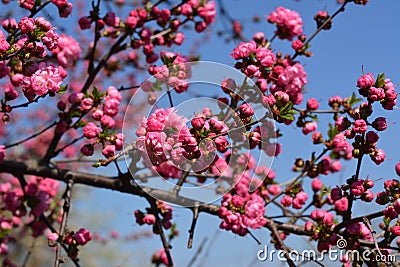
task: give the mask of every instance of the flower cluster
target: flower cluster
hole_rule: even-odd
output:
[[[83,246],[87,244],[88,242],[92,240],[92,235],[89,230],[88,230],[84,228],[80,228],[79,230],[75,232],[73,231],[67,232],[60,238],[58,234],[56,233],[49,233],[48,236],[48,245],[51,247],[56,246],[59,242],[64,245],[66,245],[68,249],[67,250],[68,256],[73,259],[77,259],[79,250],[79,246]]]
[[[100,93],[97,88],[93,90],[92,94],[74,93],[69,98],[69,103],[76,105],[80,105],[81,111],[88,111],[93,110],[92,117],[95,122],[100,123],[100,128],[96,123],[92,122],[87,123],[83,128],[83,136],[92,141],[92,142],[84,145],[81,149],[81,152],[88,157],[94,153],[94,148],[96,144],[102,144],[103,147],[102,154],[108,158],[113,156],[117,150],[122,150],[123,144],[125,137],[122,133],[116,133],[112,130],[116,125],[114,118],[118,113],[120,107],[120,103],[122,99],[120,92],[114,87],[110,86],[105,93]],[[101,104],[102,108],[98,108]]]
[[[255,193],[251,194],[248,194],[245,196],[228,194],[224,195],[220,210],[219,211],[219,217],[223,220],[220,225],[221,229],[229,230],[241,236],[248,234],[247,226],[253,229],[257,229],[262,227],[266,224],[266,220],[264,217],[265,210],[264,205],[264,201],[262,197]]]
[[[165,177],[177,178],[180,174],[180,169],[174,164],[178,164],[186,158],[191,158],[198,151],[197,142],[193,135],[190,133],[189,128],[185,125],[186,121],[183,117],[179,116],[173,108],[167,109],[156,109],[149,117],[142,120],[141,125],[136,132],[138,138],[136,142],[137,149],[141,152],[145,165]]]
[[[362,96],[366,97],[370,103],[376,102],[380,102],[383,108],[387,110],[392,110],[396,103],[397,95],[395,90],[394,85],[389,79],[385,79],[385,74],[379,74],[376,80],[375,80],[372,73],[368,73],[358,78],[357,83],[357,87],[359,88],[359,92]]]
[[[17,178],[8,178],[4,177],[1,177],[0,194],[0,254],[8,254],[8,245],[13,229],[25,225],[32,230],[32,236],[36,238],[44,234],[44,230],[48,227],[39,219],[46,211],[60,208],[58,202],[55,198],[59,189],[59,182],[51,179],[43,178],[34,176],[30,176],[27,181],[27,185],[22,189]],[[54,213],[54,216],[50,216],[52,220],[59,220],[58,214]]]
[[[59,36],[58,43],[57,47],[55,49],[51,50],[51,53],[57,56],[57,63],[65,68],[70,67],[74,64],[74,61],[80,58],[81,49],[78,42],[73,38],[70,36],[63,34]]]
[[[66,73],[64,69],[60,66],[56,67],[56,66],[52,64],[48,65],[44,62],[40,62],[37,67],[37,71],[36,69],[31,76],[25,76],[23,82],[22,86],[24,94],[30,102],[37,96],[42,96],[46,95],[49,91],[53,93],[57,93],[60,89],[63,81],[66,77]]]
[[[275,11],[271,12],[267,18],[269,22],[275,24],[277,27],[276,33],[279,38],[283,39],[287,39],[291,41],[295,37],[301,35],[303,32],[303,23],[301,18],[299,14],[295,11],[290,10],[283,7],[278,7]]]
[[[151,75],[154,75],[156,82],[145,81],[141,87],[144,91],[149,92],[151,95],[154,90],[158,90],[165,82],[170,88],[175,90],[175,92],[180,93],[187,92],[189,85],[186,80],[191,78],[191,68],[190,64],[184,64],[189,61],[188,58],[178,53],[175,53],[162,51],[160,55],[164,65],[158,66],[153,65],[149,66],[148,71]]]
[[[156,216],[161,215],[160,223],[163,228],[166,229],[170,229],[172,226],[171,220],[172,218],[172,207],[165,202],[161,201],[156,201],[157,210],[157,214],[154,214],[154,210],[150,208],[146,208],[146,212],[143,212],[139,210],[134,210],[134,214],[136,221],[137,224],[142,225],[146,224],[149,225],[153,225],[153,232],[159,235],[159,231],[156,225],[155,226],[156,220]]]

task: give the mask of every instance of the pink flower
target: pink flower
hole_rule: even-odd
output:
[[[0,52],[3,53],[7,51],[10,47],[10,45],[6,39],[6,38],[3,32],[0,29]]]
[[[398,213],[394,207],[395,206],[388,206],[388,208],[387,206],[383,212],[385,217],[390,219],[392,220],[397,218],[398,217]]]
[[[335,206],[336,210],[340,212],[344,212],[347,211],[348,207],[348,201],[347,197],[344,197],[340,198],[341,199],[335,201]]]
[[[59,37],[57,33],[53,30],[49,30],[42,38],[42,42],[46,45],[47,49],[52,50],[56,48],[58,44]]]
[[[99,126],[98,128],[94,123],[90,122],[88,124],[84,126],[83,130],[83,134],[86,138],[90,139],[99,136],[100,132]]]
[[[94,151],[94,146],[91,144],[87,144],[81,147],[81,153],[86,156],[90,156],[93,155]]]
[[[366,120],[359,119],[361,120],[357,120],[354,122],[353,131],[357,133],[365,133],[367,131],[368,127],[365,121]]]
[[[375,151],[370,154],[371,159],[375,162],[375,164],[379,165],[384,161],[386,156],[385,152],[381,149],[376,149]]]
[[[245,103],[247,104],[242,104],[239,108],[240,114],[244,115],[245,116],[249,117],[254,115],[254,111],[252,107],[249,104]]]
[[[301,40],[297,39],[298,40],[293,41],[291,47],[292,45],[292,48],[296,51],[301,51],[301,50],[303,47],[303,42]]]
[[[299,15],[296,11],[289,10],[282,7],[278,7],[275,11],[271,12],[267,18],[270,23],[276,24],[277,28],[276,32],[281,39],[287,39],[291,41],[293,37],[301,35],[303,32],[303,23]]]
[[[93,104],[93,99],[89,98],[84,98],[81,103],[81,107],[85,110],[88,110],[92,108]]]
[[[314,121],[310,122],[306,122],[302,129],[303,134],[307,135],[308,134],[311,132],[315,131],[317,128],[317,123]]]
[[[51,241],[57,241],[59,237],[60,236],[56,233],[49,233],[48,236],[48,240]]]
[[[400,236],[400,226],[397,225],[392,227],[392,232],[394,236]]]
[[[59,66],[58,68],[53,65],[48,65],[44,62],[40,62],[37,70],[32,76],[24,78],[23,90],[28,92],[32,90],[36,94],[39,96],[43,96],[49,91],[56,93],[60,90],[60,87],[63,80],[63,74]]]
[[[262,66],[269,68],[273,66],[275,62],[276,58],[275,54],[270,50],[263,47],[258,47],[256,51],[256,57]]]
[[[83,228],[81,228],[75,233],[74,237],[78,245],[84,245],[91,240],[92,240],[92,236],[90,232],[87,230]]]
[[[371,202],[374,198],[374,194],[371,190],[367,190],[367,192],[366,190],[362,196],[362,200],[366,201],[367,202]]]
[[[203,5],[205,6],[199,7],[197,11],[200,17],[202,17],[207,25],[213,23],[215,19],[216,15],[216,6],[215,2],[212,1],[204,3],[206,4]]]
[[[351,186],[351,190],[350,190],[352,195],[359,196],[361,196],[364,192],[365,190],[363,184],[361,182],[357,181],[358,182],[354,182]]]
[[[321,180],[317,179],[313,179],[312,184],[312,190],[315,192],[319,191],[322,188],[323,184]]]
[[[357,87],[362,88],[368,88],[374,85],[375,83],[375,81],[372,73],[368,73],[358,78],[357,83]]]
[[[252,196],[251,194],[251,199],[246,203],[245,208],[245,217],[243,218],[243,222],[248,226],[253,229],[258,229],[264,226],[266,222],[266,220],[264,217],[265,210],[264,206],[264,202],[262,198],[260,196],[253,194]]]
[[[70,36],[63,34],[59,36],[58,43],[57,47],[53,50],[52,49],[51,53],[57,55],[57,63],[66,68],[72,66],[74,62],[80,58],[81,50],[79,43],[73,38]]]
[[[156,222],[156,217],[152,214],[146,214],[148,215],[144,216],[142,220],[145,224],[152,225]]]
[[[4,145],[0,145],[0,163],[3,162],[6,155],[6,149]]]
[[[280,202],[281,202],[281,204],[285,207],[287,207],[291,206],[293,199],[293,198],[287,195],[283,197]]]
[[[400,162],[395,165],[395,170],[397,175],[400,176]]]
[[[205,123],[205,118],[202,116],[197,116],[191,120],[191,124],[195,129],[199,129],[203,128],[203,127]]]
[[[273,184],[269,186],[268,190],[271,195],[277,195],[279,194],[281,190],[280,186],[276,184]]]
[[[310,98],[307,102],[307,110],[317,110],[319,107],[319,102],[314,98]]]
[[[106,145],[103,150],[102,153],[104,156],[108,158],[114,156],[115,152],[115,146],[113,145]]]
[[[18,22],[18,27],[21,31],[23,33],[28,33],[34,30],[35,26],[35,22],[33,18],[23,17],[22,19],[21,17],[19,24]]]
[[[385,93],[383,89],[382,88],[370,87],[369,92],[368,99],[372,101],[377,101],[381,100],[385,98]]]
[[[101,119],[100,121],[102,126],[104,127],[113,128],[115,125],[115,123],[114,119],[107,115],[104,115]]]

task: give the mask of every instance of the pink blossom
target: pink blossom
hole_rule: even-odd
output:
[[[343,197],[335,201],[335,206],[336,210],[340,212],[344,212],[347,211],[348,207],[348,201],[347,197]]]
[[[322,188],[323,184],[321,180],[317,179],[313,179],[312,184],[312,188],[314,192],[316,192],[320,190]]]
[[[280,186],[276,184],[273,184],[269,186],[268,190],[271,195],[277,195],[279,194],[281,190]]]
[[[301,40],[297,39],[298,40],[293,41],[291,47],[296,51],[301,51],[303,47],[303,42]]]
[[[267,18],[270,23],[276,24],[277,28],[276,32],[281,39],[287,39],[291,41],[293,37],[301,35],[303,32],[303,23],[301,19],[299,14],[295,11],[290,10],[282,7],[278,7],[275,11],[271,12]]]
[[[362,200],[366,201],[367,202],[371,202],[374,198],[374,193],[370,190],[366,190],[362,196]]]
[[[376,149],[375,151],[370,154],[371,159],[376,163],[374,164],[380,165],[385,159],[386,155],[384,151],[385,150],[380,149]]]
[[[100,133],[100,129],[94,123],[90,122],[88,124],[84,126],[83,131],[83,135],[87,138],[89,139],[97,137]]]
[[[92,240],[92,236],[90,232],[90,231],[87,230],[83,228],[81,228],[75,233],[74,238],[78,244],[79,245],[84,245],[91,240]]]
[[[314,98],[310,98],[307,102],[307,110],[317,110],[319,107],[319,102]]]
[[[265,210],[264,206],[264,202],[262,198],[260,196],[253,194],[250,200],[246,202],[245,209],[245,217],[243,218],[243,222],[248,226],[253,229],[258,229],[262,227],[266,224],[266,220],[264,217]]]
[[[306,122],[302,129],[303,134],[307,135],[308,134],[311,132],[315,131],[317,128],[317,123],[314,121],[310,122]]]
[[[400,236],[400,226],[397,225],[392,227],[392,232],[394,236]]]
[[[368,127],[365,121],[366,120],[359,119],[361,120],[357,120],[354,122],[353,131],[357,133],[365,133],[367,131]]]
[[[252,107],[249,104],[245,103],[246,104],[242,104],[239,108],[240,113],[245,116],[248,116],[249,117],[254,115],[254,111]]]
[[[6,38],[3,32],[0,29],[0,52],[3,53],[7,51],[10,47],[10,45],[6,39]]]
[[[205,1],[205,2],[204,6],[198,8],[197,13],[198,11],[199,16],[203,18],[206,24],[210,24],[214,22],[216,15],[216,6],[215,2],[212,1],[208,2]]]
[[[0,145],[0,163],[3,162],[6,155],[6,147],[4,145]]]
[[[74,62],[80,58],[81,50],[79,43],[73,38],[70,36],[63,34],[59,36],[58,43],[57,47],[51,51],[53,55],[54,54],[57,55],[57,63],[66,68],[72,66]]]
[[[368,99],[372,101],[379,101],[385,98],[385,93],[383,89],[382,88],[370,87],[369,92]]]
[[[35,200],[37,201],[34,207],[33,206],[30,213],[36,217],[39,217],[44,213],[48,206],[47,202],[48,196],[46,192],[42,191],[41,190],[37,196],[36,196]]]
[[[107,115],[104,115],[101,119],[100,121],[102,126],[104,127],[113,128],[115,125],[115,120],[111,117]]]
[[[42,38],[42,42],[46,45],[47,49],[52,50],[56,48],[58,44],[59,38],[58,34],[53,30],[50,30],[46,32],[46,33]]]
[[[358,78],[357,83],[357,87],[362,88],[368,88],[374,85],[375,83],[375,81],[372,73],[368,73]]]
[[[395,206],[388,206],[388,208],[387,206],[383,212],[385,217],[390,219],[391,220],[395,219],[397,218],[399,213],[398,213],[394,207]]]
[[[286,195],[281,199],[280,203],[281,201],[281,203],[284,207],[288,207],[291,206],[293,199],[293,198],[287,195]]]
[[[28,33],[34,30],[35,26],[35,22],[33,18],[24,17],[22,18],[21,18],[18,24],[18,28],[20,29],[22,33]]]
[[[364,192],[365,190],[363,184],[360,182],[358,181],[351,184],[351,194],[357,196],[361,196]]]
[[[62,84],[63,79],[60,67],[57,68],[53,65],[48,65],[44,62],[40,62],[37,70],[32,76],[24,78],[23,90],[28,92],[32,91],[39,96],[43,96],[49,91],[56,93],[60,90],[61,82]]]
[[[104,156],[108,158],[114,156],[115,152],[115,146],[113,145],[106,145],[103,150],[102,153]]]
[[[152,214],[146,214],[148,215],[144,216],[142,220],[145,224],[152,225],[156,222],[156,217]]]

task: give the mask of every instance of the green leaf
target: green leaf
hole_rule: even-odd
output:
[[[294,119],[293,115],[289,114],[282,114],[284,115],[280,114],[280,117],[284,119],[293,121]]]
[[[375,87],[379,88],[383,88],[385,84],[385,73],[381,73],[383,74],[378,74],[377,79],[375,85]]]
[[[61,84],[60,89],[57,93],[62,95],[65,94],[68,88],[68,84],[64,85],[62,85]]]
[[[172,66],[174,61],[177,57],[178,56],[174,56],[170,58],[164,55],[162,58],[163,63],[168,67]]]
[[[356,104],[362,100],[362,98],[357,98],[356,94],[353,92],[352,96],[347,99],[347,104],[350,106],[352,106]]]
[[[284,113],[284,114],[288,112],[288,111],[292,109],[293,105],[293,104],[290,100],[285,106],[280,109],[280,113]]]
[[[331,124],[329,124],[328,136],[331,141],[338,133],[339,133],[336,125],[334,126]]]

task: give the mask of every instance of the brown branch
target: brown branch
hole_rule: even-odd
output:
[[[193,217],[191,227],[189,231],[189,238],[187,248],[192,248],[193,239],[195,228],[199,214],[199,202],[194,203],[196,204],[192,210],[193,212]]]
[[[9,148],[16,146],[30,140],[31,139],[32,139],[40,135],[57,124],[58,123],[54,122],[53,123],[40,131],[22,140],[12,144],[8,145],[5,146],[6,149]]]
[[[293,261],[290,257],[289,252],[286,246],[282,240],[279,233],[276,225],[273,221],[269,221],[266,225],[267,227],[271,232],[271,233],[275,238],[281,249],[285,252],[284,255],[287,260],[288,265],[291,267],[296,267],[296,266]]]
[[[131,183],[129,187],[125,184],[126,179],[143,179],[142,175],[136,175],[132,177],[129,172],[119,176],[111,177],[95,174],[86,173],[67,169],[52,168],[47,166],[41,166],[35,161],[18,162],[12,161],[5,161],[0,164],[0,173],[21,173],[25,175],[34,175],[53,179],[67,183],[69,180],[73,180],[75,184],[82,184],[93,187],[114,190],[120,192],[147,198],[151,195],[155,198],[184,207],[194,207],[198,201],[193,199],[174,195],[167,191],[141,186],[135,183]],[[267,219],[267,222],[274,222],[277,226],[277,230],[286,231],[294,234],[308,236],[312,235],[312,233],[305,231],[303,226],[299,226],[280,222]],[[217,216],[220,207],[217,205],[199,202],[199,212],[203,212]]]

